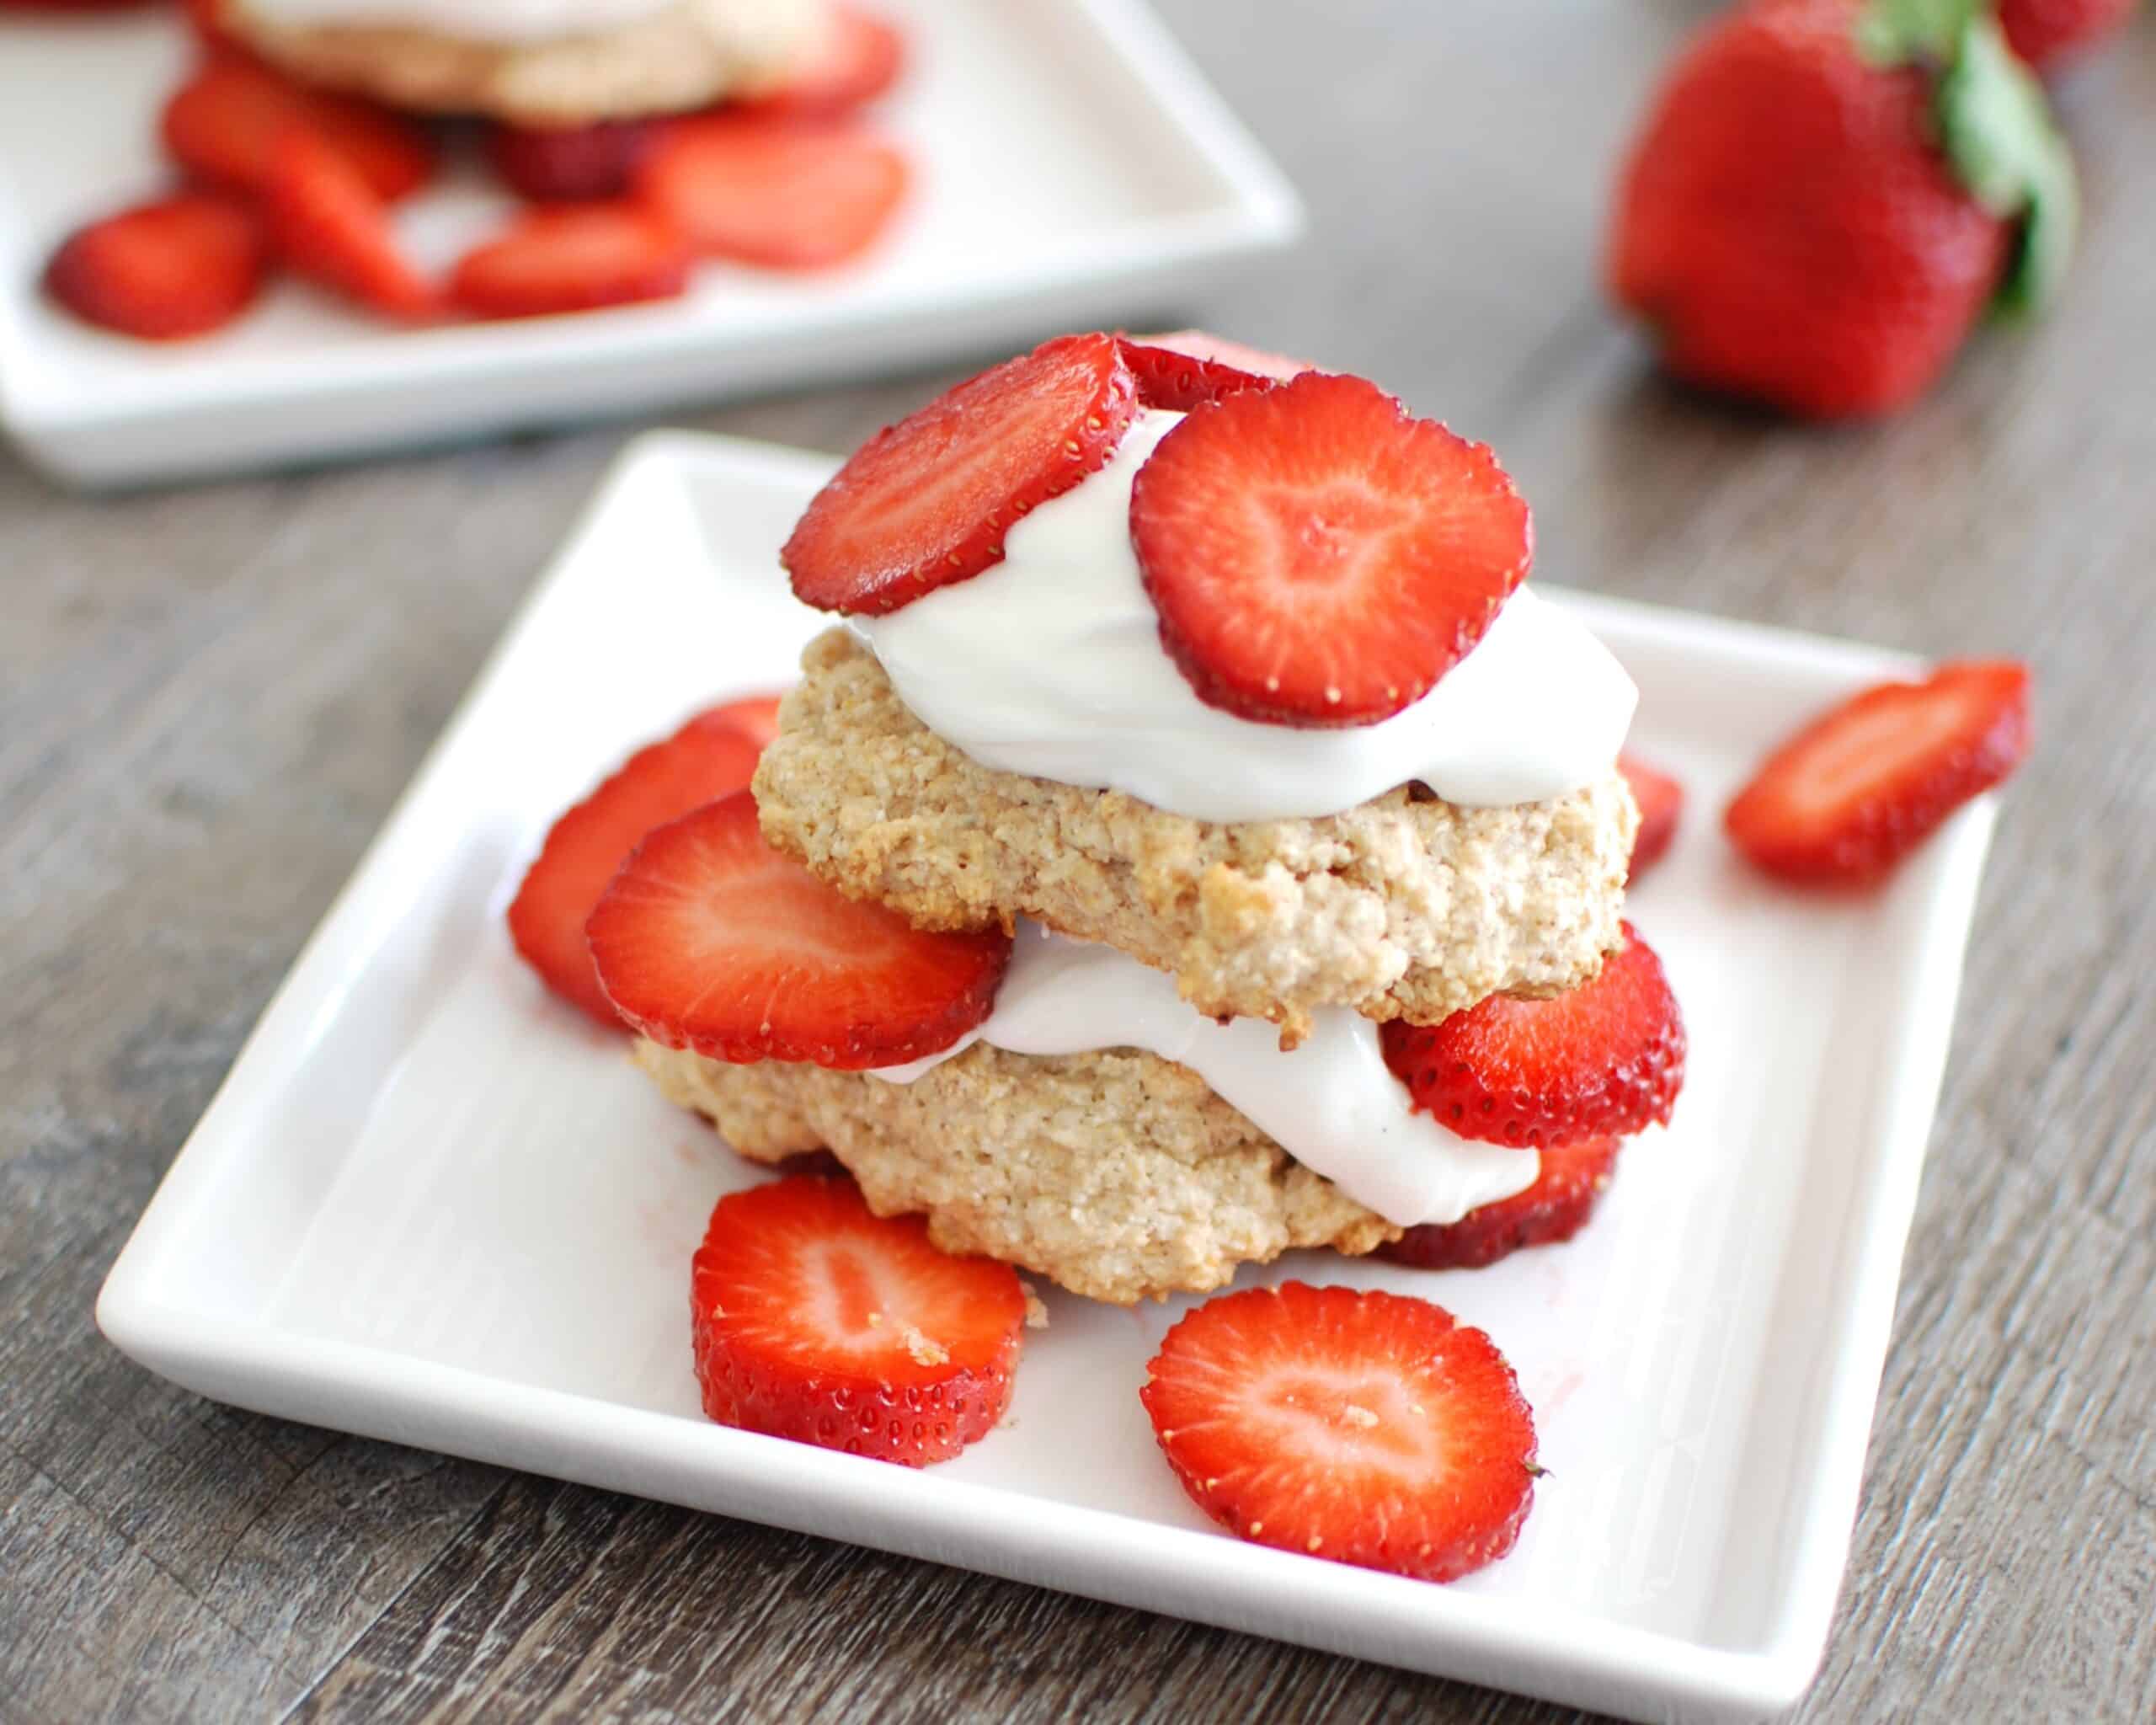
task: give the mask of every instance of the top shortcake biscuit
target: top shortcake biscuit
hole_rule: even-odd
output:
[[[1333,816],[1243,823],[1204,822],[1161,811],[1131,797],[986,769],[928,729],[904,706],[874,656],[846,629],[832,629],[804,653],[804,681],[782,705],[780,736],[766,749],[755,784],[766,837],[851,895],[884,902],[927,929],[976,928],[1028,916],[1074,937],[1105,942],[1177,978],[1183,996],[1207,1014],[1262,1017],[1299,1040],[1315,1007],[1343,1004],[1372,1018],[1432,1023],[1497,992],[1551,995],[1591,979],[1615,946],[1636,808],[1616,773],[1566,796],[1515,807],[1461,809],[1406,786]]]

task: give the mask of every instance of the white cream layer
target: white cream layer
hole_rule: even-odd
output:
[[[1187,1066],[1301,1163],[1331,1181],[1350,1197],[1400,1226],[1456,1221],[1470,1210],[1522,1191],[1536,1178],[1540,1159],[1534,1151],[1465,1140],[1410,1106],[1410,1093],[1384,1064],[1376,1024],[1345,1007],[1320,1007],[1309,1039],[1290,1053],[1279,1049],[1276,1028],[1260,1019],[1238,1018],[1224,1026],[1198,1012],[1178,996],[1173,980],[1105,945],[1073,941],[1023,921],[990,1018],[944,1051],[909,1064],[873,1071],[872,1076],[906,1084],[979,1040],[1014,1054],[1046,1057],[1135,1047]]]
[[[1414,706],[1374,726],[1307,730],[1246,720],[1201,702],[1160,644],[1157,616],[1144,590],[1128,529],[1131,483],[1139,467],[1182,415],[1149,409],[1138,416],[1111,462],[1076,489],[1036,509],[1007,535],[1005,561],[975,578],[941,589],[889,616],[850,619],[912,713],[944,740],[988,767],[1087,788],[1118,789],[1161,809],[1213,822],[1316,817],[1337,813],[1413,780],[1456,805],[1506,806],[1561,796],[1609,773],[1636,706],[1636,688],[1613,656],[1575,617],[1524,587],[1513,595],[1474,649]]]

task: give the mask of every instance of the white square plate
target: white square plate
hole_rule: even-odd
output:
[[[1810,1680],[1831,1618],[1992,810],[1967,809],[1876,898],[1824,902],[1780,891],[1736,865],[1711,816],[1769,742],[1823,702],[1908,663],[1881,652],[1604,601],[1574,600],[1642,686],[1640,746],[1682,774],[1693,797],[1688,830],[1634,901],[1687,1007],[1692,1074],[1673,1128],[1636,1141],[1597,1220],[1577,1241],[1476,1272],[1430,1274],[1307,1252],[1260,1273],[1424,1293],[1492,1334],[1519,1370],[1550,1472],[1513,1557],[1449,1589],[1243,1545],[1209,1527],[1158,1457],[1136,1394],[1148,1357],[1183,1303],[1134,1312],[1053,1296],[1051,1327],[1028,1336],[1008,1424],[955,1462],[920,1473],[717,1427],[700,1417],[685,1321],[688,1260],[716,1196],[755,1177],[695,1119],[662,1103],[611,1037],[547,996],[510,953],[499,915],[551,818],[631,747],[710,699],[780,684],[819,620],[791,600],[772,554],[829,460],[724,440],[660,434],[630,450],[273,1002],[110,1276],[98,1311],[105,1333],[144,1364],[207,1396],[281,1415],[895,1550],[1039,1583],[1641,1717],[1746,1717],[1791,1703]]]
[[[908,32],[909,76],[874,117],[913,157],[916,192],[895,233],[857,267],[808,277],[707,264],[682,301],[564,318],[403,331],[287,281],[227,332],[172,345],[138,343],[84,327],[45,302],[36,286],[43,259],[69,229],[170,181],[154,137],[158,112],[192,53],[176,13],[45,22],[0,13],[0,424],[51,473],[85,485],[163,479],[701,400],[1017,345],[1053,328],[1098,327],[1149,311],[1241,259],[1289,243],[1302,223],[1295,195],[1139,0],[876,0]],[[416,200],[400,220],[415,255],[443,266],[501,221],[511,200],[470,169]]]

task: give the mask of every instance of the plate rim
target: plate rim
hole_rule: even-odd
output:
[[[1996,803],[1980,798],[1935,839],[1939,876],[1923,904],[1916,960],[1897,974],[1890,1118],[1852,1183],[1851,1213],[1861,1217],[1828,1320],[1834,1340],[1807,1427],[1818,1459],[1799,1476],[1801,1524],[1776,1610],[1757,1645],[1733,1648],[1555,1605],[1524,1617],[1516,1603],[1328,1563],[1325,1619],[1293,1608],[1313,1587],[1308,1559],[1201,1531],[924,1471],[893,1476],[886,1466],[684,1418],[201,1310],[159,1296],[160,1279],[196,1216],[243,1159],[253,1117],[318,1034],[334,980],[376,943],[383,916],[368,900],[396,893],[406,834],[485,714],[494,691],[616,513],[655,480],[681,483],[700,469],[808,487],[835,468],[835,458],[755,440],[661,430],[626,445],[527,594],[264,1010],[116,1258],[96,1301],[96,1322],[110,1342],[150,1370],[212,1397],[289,1418],[299,1391],[350,1412],[339,1428],[611,1489],[627,1491],[1401,1666],[1518,1689],[1583,1705],[1657,1715],[1674,1696],[1715,1717],[1746,1718],[1790,1707],[1806,1692],[1825,1651],[1852,1537],[1902,1264],[1952,1035],[1956,1001]],[[1853,641],[1548,587],[1594,623],[1652,634],[1684,649],[1772,658],[1864,677],[1907,672],[1921,660]],[[1330,1619],[1351,1611],[1389,1640],[1385,1652],[1331,1635]],[[550,1432],[595,1434],[605,1423],[604,1454],[585,1457]],[[995,1548],[952,1536],[999,1529]]]

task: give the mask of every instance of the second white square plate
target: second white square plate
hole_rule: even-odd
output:
[[[956,1462],[918,1473],[713,1426],[700,1417],[686,1332],[687,1263],[716,1196],[757,1178],[696,1120],[663,1104],[611,1037],[547,996],[510,953],[499,915],[551,819],[632,746],[710,700],[777,685],[823,622],[791,599],[772,553],[830,462],[761,446],[669,435],[632,447],[274,1001],[110,1276],[98,1312],[108,1336],[144,1364],[206,1395],[271,1413],[865,1543],[1331,1649],[1645,1718],[1748,1718],[1790,1704],[1809,1682],[1830,1622],[1992,809],[1966,809],[1876,897],[1823,900],[1780,891],[1736,863],[1711,816],[1769,745],[1819,705],[1908,663],[1880,652],[1603,601],[1576,602],[1642,686],[1638,744],[1687,782],[1690,825],[1630,908],[1665,959],[1691,1026],[1690,1076],[1673,1128],[1636,1140],[1598,1217],[1574,1242],[1444,1275],[1309,1252],[1242,1278],[1327,1280],[1423,1294],[1489,1332],[1518,1369],[1549,1469],[1518,1551],[1494,1567],[1446,1589],[1241,1544],[1207,1525],[1173,1484],[1137,1400],[1145,1362],[1185,1301],[1130,1311],[1052,1295],[1050,1328],[1027,1335],[1011,1418]]]
[[[83,485],[168,479],[700,401],[1021,346],[1045,332],[1121,323],[1299,232],[1296,196],[1140,0],[874,0],[908,35],[908,76],[871,118],[913,158],[915,192],[894,233],[857,266],[808,276],[707,264],[681,301],[561,318],[406,331],[287,281],[231,329],[169,345],[136,342],[83,326],[45,302],[37,286],[43,259],[72,227],[172,182],[155,140],[157,115],[193,53],[175,8],[115,17],[0,13],[0,425],[48,472]],[[416,256],[442,267],[503,222],[514,200],[472,170],[417,198],[399,219]]]

